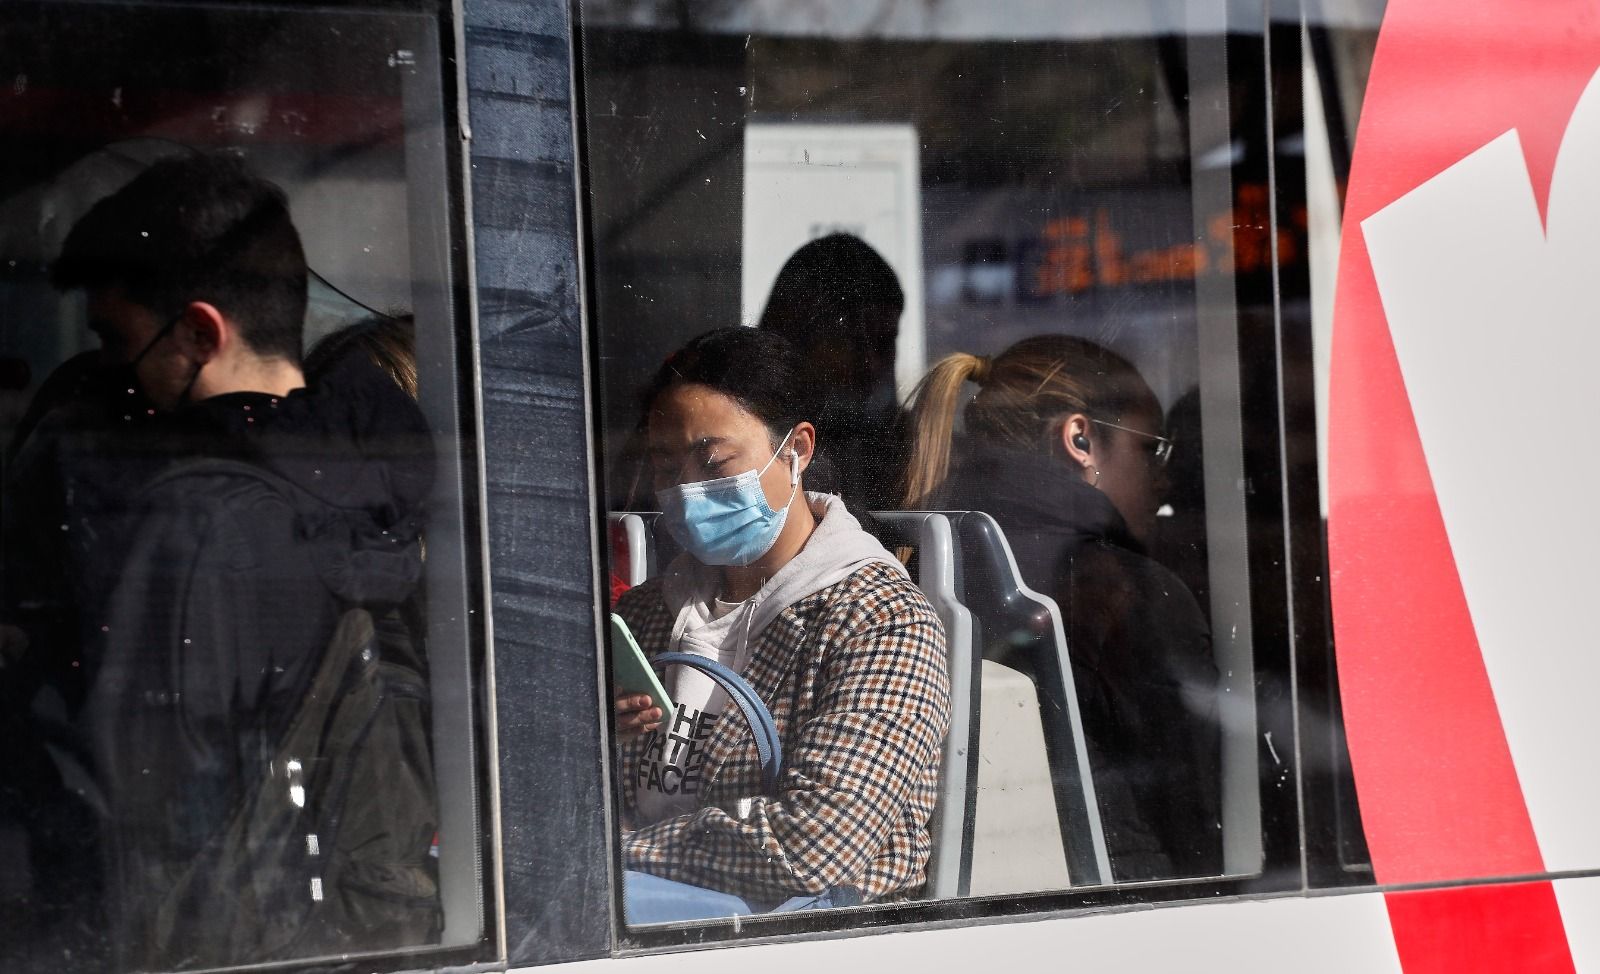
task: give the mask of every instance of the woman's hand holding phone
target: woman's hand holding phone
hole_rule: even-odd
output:
[[[662,710],[654,704],[650,695],[620,689],[614,698],[616,730],[620,737],[630,737],[655,731],[660,727],[663,716]]]

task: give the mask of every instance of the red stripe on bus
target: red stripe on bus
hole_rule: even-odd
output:
[[[1463,887],[1391,893],[1385,896],[1401,965],[1406,974],[1467,974],[1514,971],[1524,974],[1574,974],[1575,970],[1552,884],[1534,883]]]
[[[1393,0],[1387,8],[1362,109],[1346,204],[1334,328],[1330,402],[1329,547],[1336,644],[1345,718],[1362,816],[1377,880],[1387,884],[1541,873],[1544,866],[1435,493],[1360,228],[1363,220],[1508,130],[1518,129],[1538,204],[1545,208],[1557,149],[1576,101],[1600,61],[1600,17],[1587,0],[1555,0],[1535,5],[1506,0]],[[1386,899],[1402,966],[1408,972],[1573,971],[1561,914],[1549,883],[1392,893]]]
[[[1402,883],[1539,873],[1543,864],[1459,577],[1360,229],[1360,222],[1512,127],[1522,136],[1541,205],[1546,198],[1559,137],[1593,67],[1595,46],[1579,52],[1563,34],[1578,20],[1579,3],[1560,0],[1531,7],[1506,0],[1398,0],[1388,6],[1364,102],[1347,198],[1334,330],[1330,418],[1330,555],[1336,641],[1347,730],[1367,838],[1379,882]]]

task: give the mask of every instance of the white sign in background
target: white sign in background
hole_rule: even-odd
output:
[[[1443,519],[1546,870],[1557,871],[1600,868],[1600,776],[1595,773],[1600,646],[1593,607],[1600,598],[1600,520],[1595,515],[1600,456],[1594,428],[1600,412],[1600,135],[1600,82],[1592,78],[1569,122],[1555,165],[1546,221],[1542,223],[1518,133],[1508,131],[1361,224]]]
[[[746,131],[744,174],[741,321],[748,326],[757,323],[778,273],[790,256],[806,242],[837,231],[857,235],[878,251],[895,271],[905,296],[896,353],[896,383],[902,400],[926,370],[926,352],[921,231],[919,143],[912,125],[845,124],[833,125],[771,124],[749,126]]]

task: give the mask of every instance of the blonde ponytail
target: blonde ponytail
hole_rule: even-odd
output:
[[[965,434],[979,443],[1022,450],[1061,451],[1061,424],[1072,412],[1119,423],[1124,415],[1141,410],[1160,416],[1160,405],[1140,374],[1126,359],[1087,339],[1063,335],[1043,335],[1022,340],[991,359],[958,352],[943,359],[926,375],[912,395],[913,440],[902,492],[905,509],[923,509],[949,476],[955,416],[964,383],[971,380],[981,387],[965,411]]]
[[[989,376],[989,359],[965,353],[955,353],[941,360],[921,380],[911,396],[913,439],[904,483],[903,504],[904,509],[920,509],[948,477],[956,411],[961,399],[962,386],[968,381],[982,383]]]

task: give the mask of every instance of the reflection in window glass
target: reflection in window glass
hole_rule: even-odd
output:
[[[1315,459],[1319,470],[1328,471],[1329,390],[1333,321],[1344,191],[1348,182],[1356,130],[1386,5],[1382,0],[1342,0],[1324,5],[1321,17],[1308,22],[1302,36],[1305,141],[1304,160],[1305,209],[1301,221],[1307,227],[1308,260],[1305,300],[1283,302],[1285,326],[1306,328],[1310,336],[1312,376],[1309,384],[1315,397]],[[1323,867],[1311,881],[1318,886],[1372,881],[1372,866],[1364,835],[1342,720],[1326,721],[1326,733],[1304,733],[1301,751],[1316,758],[1306,762],[1304,781],[1308,845],[1320,840],[1324,851],[1310,859]],[[1297,665],[1302,681],[1300,704],[1303,713],[1322,706],[1335,713],[1342,706],[1331,637],[1315,648],[1303,640]],[[1314,573],[1317,582],[1329,577],[1325,540],[1328,510],[1326,477],[1318,480],[1321,556]],[[1280,168],[1279,177],[1288,186],[1295,175]],[[1318,725],[1303,723],[1308,732]]]
[[[1259,873],[1263,852],[1244,468],[1239,290],[1299,256],[1293,238],[1271,239],[1261,102],[1231,97],[1223,5],[1125,5],[1037,18],[983,4],[755,5],[696,8],[590,0],[581,4],[594,301],[612,525],[615,606],[648,658],[672,651],[713,659],[742,673],[775,719],[778,780],[763,781],[757,719],[742,716],[737,696],[677,663],[663,667],[668,706],[620,674],[621,844],[632,924],[919,898],[999,894]],[[894,643],[936,614],[942,666]],[[922,597],[865,584],[904,563]],[[902,688],[891,702],[867,695],[851,666],[882,666],[869,684]],[[800,387],[789,389],[788,355],[805,362]]]
[[[469,588],[478,557],[469,551],[460,374],[455,336],[437,10],[267,10],[245,6],[35,3],[7,7],[8,73],[0,113],[9,163],[0,187],[1,423],[5,442],[0,714],[8,757],[0,777],[0,967],[101,970],[205,968],[325,955],[472,946],[484,937]]]

